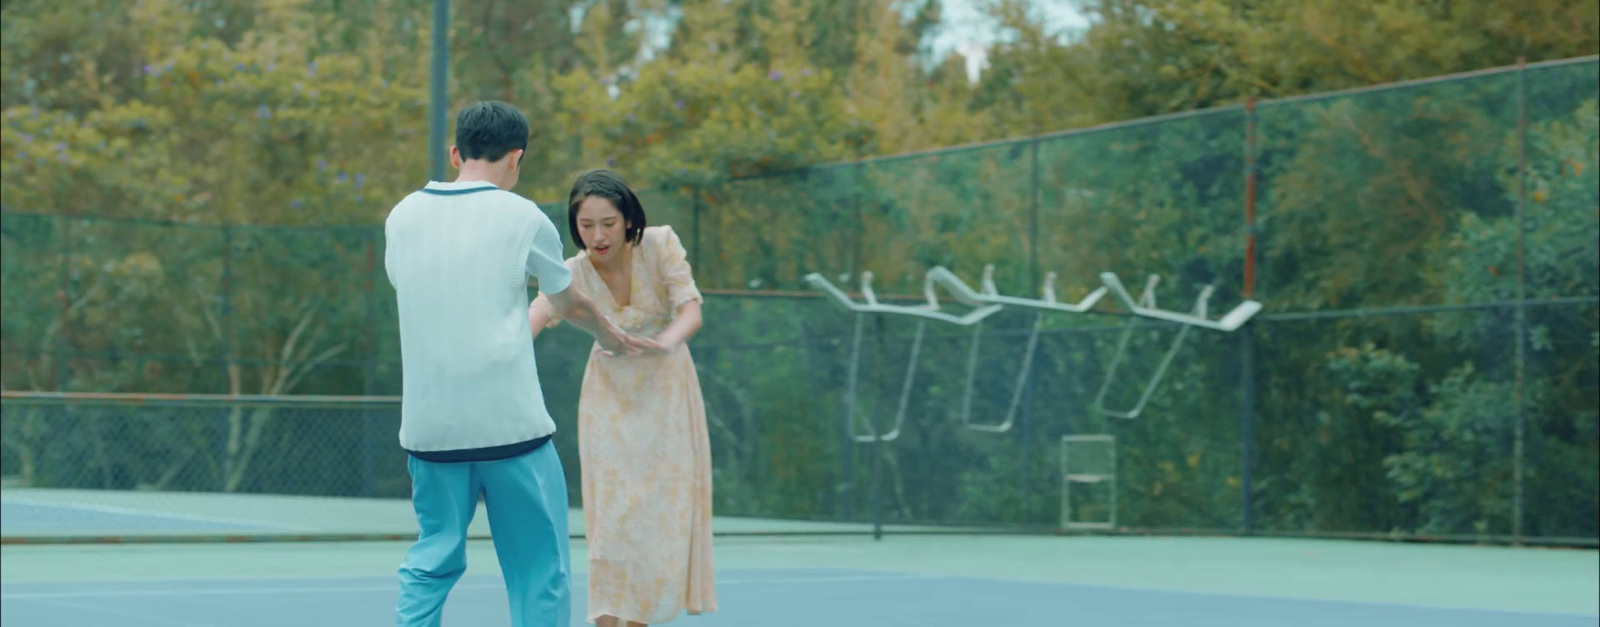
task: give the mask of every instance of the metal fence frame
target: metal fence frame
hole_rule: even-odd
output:
[[[1257,356],[1272,347],[1256,345],[1257,326],[1308,320],[1513,309],[1515,313],[1514,349],[1516,404],[1514,456],[1515,478],[1512,531],[1508,536],[1432,537],[1327,532],[1314,536],[1389,539],[1466,541],[1597,546],[1600,540],[1589,538],[1527,538],[1523,530],[1523,463],[1526,416],[1523,387],[1526,375],[1527,311],[1530,307],[1590,306],[1600,303],[1600,297],[1529,299],[1526,294],[1526,266],[1524,256],[1528,128],[1527,74],[1530,69],[1593,63],[1600,57],[1588,57],[1502,68],[1328,93],[1260,101],[1252,99],[1242,105],[1175,114],[1014,139],[981,143],[812,167],[808,171],[861,167],[876,162],[967,151],[999,145],[1028,146],[1032,184],[1029,220],[1037,226],[1040,204],[1038,147],[1044,140],[1103,132],[1243,108],[1246,139],[1242,156],[1246,179],[1240,232],[1247,241],[1242,286],[1246,298],[1254,296],[1256,270],[1255,219],[1257,112],[1261,109],[1299,102],[1497,74],[1516,73],[1518,79],[1517,100],[1519,175],[1517,210],[1517,299],[1508,301],[1263,314],[1239,331],[1243,401],[1240,419],[1241,483],[1240,534],[1285,535],[1256,528],[1253,519],[1252,470]],[[126,395],[81,393],[4,391],[4,398],[11,403],[150,402],[175,403],[287,404],[328,403],[344,407],[393,404],[397,398],[372,396],[378,366],[376,342],[368,337],[363,357],[347,361],[364,368],[362,397],[261,397],[202,395]],[[368,322],[377,318],[375,284],[379,270],[376,258],[381,226],[314,227],[366,232],[365,309]],[[61,320],[62,330],[55,347],[61,384],[69,380],[68,356],[94,356],[73,352],[66,304],[72,301],[72,286],[64,270],[59,294],[63,304]],[[222,324],[228,325],[234,248],[229,244],[223,265],[221,307]],[[817,298],[816,294],[705,289],[710,297]],[[695,196],[689,247],[696,259],[701,252],[700,220],[704,204]],[[1040,274],[1037,247],[1030,247],[1029,282],[1038,285]],[[63,231],[61,254],[63,268],[72,252],[70,232]],[[240,226],[216,225],[227,243]],[[223,366],[234,361],[225,346],[214,362]],[[1048,330],[1045,334],[1080,332],[1084,329]],[[1150,533],[1156,530],[1124,530],[1128,533]],[[55,216],[70,225],[71,216]]]

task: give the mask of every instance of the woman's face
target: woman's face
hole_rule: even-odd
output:
[[[589,196],[581,201],[576,216],[579,234],[589,255],[603,261],[608,261],[618,254],[618,248],[626,243],[626,230],[628,226],[619,210],[610,199],[597,196]]]

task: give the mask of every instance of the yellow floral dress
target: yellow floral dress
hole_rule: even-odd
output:
[[[702,394],[694,364],[686,345],[666,355],[611,357],[594,346],[582,382],[578,421],[583,507],[589,554],[588,622],[605,615],[654,625],[672,620],[685,611],[694,614],[716,611],[711,545],[712,492],[709,441]],[[646,227],[640,244],[633,250],[630,305],[620,308],[584,252],[566,261],[576,284],[622,329],[637,336],[652,336],[669,326],[679,305],[701,299],[684,248],[670,226]],[[542,298],[534,305],[544,307],[553,327],[560,322]]]

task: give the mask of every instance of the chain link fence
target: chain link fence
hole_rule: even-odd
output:
[[[711,423],[717,514],[752,519],[1044,531],[1100,520],[1123,532],[1280,534],[1600,544],[1600,363],[1600,207],[1595,58],[1236,107],[1020,140],[813,168],[700,188],[642,191],[652,224],[672,224],[684,239],[708,303],[694,351]],[[409,483],[396,441],[399,369],[393,293],[383,275],[381,227],[218,227],[6,212],[4,216],[3,428],[6,538],[183,532],[185,525],[250,532],[406,533]],[[1028,369],[1023,366],[1035,314],[1008,308],[973,329],[930,323],[917,341],[916,322],[887,315],[865,320],[856,365],[851,367],[853,316],[803,288],[802,276],[817,271],[850,290],[870,270],[879,294],[918,294],[927,267],[946,265],[972,285],[990,263],[1001,294],[1034,297],[1051,271],[1062,302],[1082,299],[1109,269],[1131,287],[1156,274],[1161,308],[1184,311],[1212,284],[1211,311],[1225,311],[1248,295],[1266,306],[1247,328],[1228,333],[1127,318],[1106,302],[1090,313],[1045,315]],[[575,417],[587,337],[563,327],[538,340],[542,382],[579,507]],[[1096,480],[1066,483],[1067,437],[1106,436],[1110,451],[1082,453]],[[881,444],[852,436],[887,431],[903,415],[899,439]],[[1242,205],[1249,198],[1260,210],[1248,229]],[[347,512],[343,524],[312,518],[327,511]],[[564,226],[560,202],[541,205]]]

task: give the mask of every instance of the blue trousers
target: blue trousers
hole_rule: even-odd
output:
[[[420,528],[419,540],[408,550],[399,572],[398,627],[440,627],[445,598],[466,569],[466,537],[480,494],[484,497],[494,545],[508,593],[513,627],[570,627],[571,613],[568,500],[564,475],[554,443],[549,443],[519,457],[486,462],[434,463],[410,457],[408,465],[413,484],[413,504]]]

